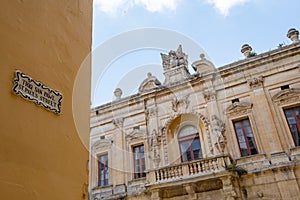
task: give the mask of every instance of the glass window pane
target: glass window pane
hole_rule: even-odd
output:
[[[108,166],[108,155],[106,154],[107,155],[103,155],[98,158],[98,182],[99,186],[104,186],[108,184],[109,171]]]
[[[241,156],[246,156],[253,155],[258,153],[257,150],[255,142],[254,137],[249,119],[244,119],[246,120],[243,120],[235,122],[234,123],[235,130],[239,144],[240,152],[241,152]]]
[[[286,118],[287,121],[289,125],[290,131],[292,135],[292,137],[294,141],[295,146],[299,146],[300,144],[300,107],[296,107],[294,108],[288,109],[284,110],[284,111]]]
[[[134,178],[139,178],[144,177],[144,173],[146,166],[145,168],[145,163],[144,146],[142,145],[133,148],[134,154]]]
[[[198,129],[197,131],[196,127],[192,126],[185,126],[182,128],[181,129],[178,137],[180,138],[191,135],[198,133]]]
[[[193,126],[184,126],[180,131],[179,136],[178,134],[180,150],[181,154],[181,159],[183,162],[188,161],[190,161],[194,159],[198,159],[202,157],[201,145],[200,142],[197,128]]]

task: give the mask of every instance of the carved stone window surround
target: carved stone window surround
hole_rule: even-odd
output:
[[[250,124],[252,129],[252,133],[253,133],[257,148],[258,154],[255,155],[257,155],[263,153],[264,151],[261,140],[260,136],[258,133],[258,131],[252,111],[251,112],[240,115],[235,116],[231,116],[227,118],[229,126],[225,126],[228,127],[228,130],[226,130],[227,137],[228,135],[227,142],[229,144],[233,144],[232,147],[234,151],[233,154],[234,157],[239,158],[245,158],[243,157],[242,157],[239,149],[238,138],[237,138],[234,126],[234,122],[237,121],[239,121],[245,119],[249,119]],[[229,141],[231,138],[231,142]]]
[[[300,89],[298,88],[291,88],[289,89],[281,90],[281,91],[272,96],[272,100],[275,104],[280,105],[285,105],[295,103],[299,103],[300,101]]]
[[[279,124],[282,128],[282,133],[284,138],[287,142],[287,143],[290,148],[294,148],[295,146],[289,126],[285,116],[284,109],[292,108],[295,107],[300,106],[300,89],[298,88],[291,88],[283,90],[282,90],[273,95],[271,99],[276,104],[275,109],[276,111],[277,109],[278,117],[282,123]]]
[[[134,147],[141,146],[143,145],[144,146],[145,164],[145,169],[147,170],[150,163],[148,162],[150,162],[148,158],[149,153],[149,149],[148,146],[145,141],[133,141],[130,143],[128,143],[128,148],[127,153],[128,151],[127,158],[128,160],[130,173],[129,180],[132,181],[147,178],[145,177],[144,177],[136,179],[134,177],[134,153],[133,151]]]
[[[134,143],[144,141],[147,139],[146,131],[142,129],[135,129],[131,130],[132,131],[126,133],[125,137],[127,142],[132,143]]]
[[[231,104],[231,105],[226,108],[225,113],[229,118],[235,118],[240,117],[244,115],[247,115],[253,112],[252,111],[253,104],[249,102],[245,102],[241,101],[242,102],[235,102]]]

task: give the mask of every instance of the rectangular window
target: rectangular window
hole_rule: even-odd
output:
[[[286,119],[289,125],[290,130],[295,144],[295,146],[300,146],[300,107],[294,107],[296,108],[285,109],[284,111]]]
[[[98,161],[98,186],[104,186],[108,185],[109,176],[108,161],[108,154],[103,155],[99,156]]]
[[[140,145],[133,148],[134,158],[134,177],[135,179],[144,177],[146,176],[145,169],[145,158],[144,149],[144,145]]]
[[[245,156],[254,155],[258,153],[255,141],[250,123],[249,119],[246,119],[242,120],[234,122],[235,131],[237,136],[240,150],[241,154],[241,156]]]

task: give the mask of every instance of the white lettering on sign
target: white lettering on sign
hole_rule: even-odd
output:
[[[40,82],[34,80],[30,77],[17,70],[15,73],[14,85],[13,90],[14,93],[21,96],[26,99],[44,107],[45,108],[57,114],[60,114],[61,110],[61,108],[62,94],[48,87],[47,87]]]

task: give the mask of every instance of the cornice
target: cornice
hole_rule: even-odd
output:
[[[145,99],[150,99],[162,95],[169,93],[175,89],[179,90],[189,85],[193,85],[214,79],[216,74],[222,76],[220,77],[228,76],[238,71],[243,71],[247,70],[276,61],[282,59],[290,57],[295,55],[300,54],[300,41],[283,47],[260,54],[251,58],[247,58],[221,67],[215,71],[202,74],[192,74],[189,78],[175,84],[168,85],[167,87],[162,85],[156,88],[151,91],[141,94],[134,94],[130,96],[122,98],[116,101],[106,103],[102,105],[91,108],[91,114],[97,110],[103,112],[107,112],[124,107],[125,106],[130,106],[139,102],[141,103]],[[246,83],[246,80],[242,81]]]

